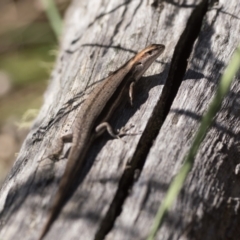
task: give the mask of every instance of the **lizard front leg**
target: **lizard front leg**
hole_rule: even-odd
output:
[[[95,129],[95,131],[98,137],[100,135],[106,130],[108,133],[108,134],[114,138],[116,138],[120,139],[120,137],[126,135],[126,133],[129,129],[133,127],[133,125],[132,125],[128,128],[122,127],[117,133],[117,135],[111,126],[108,122],[101,122]],[[129,100],[132,107],[133,105],[133,97],[134,91],[135,81],[132,81],[129,87]]]
[[[133,106],[133,97],[134,93],[135,81],[131,82],[131,83],[129,87],[129,97],[130,105]]]

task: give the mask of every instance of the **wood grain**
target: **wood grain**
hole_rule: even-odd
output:
[[[189,18],[200,1],[116,1],[76,1],[71,4],[65,17],[65,24],[58,58],[45,97],[44,103],[31,131],[25,141],[10,174],[2,187],[0,196],[1,224],[0,238],[5,240],[12,239],[37,239],[42,229],[67,161],[66,156],[56,162],[44,158],[51,150],[62,133],[69,130],[75,117],[88,93],[96,83],[118,68],[138,51],[152,43],[166,44],[165,52],[150,68],[142,79],[137,89],[133,109],[126,104],[120,107],[111,122],[116,129],[134,124],[128,135],[123,138],[124,142],[104,136],[93,146],[86,159],[86,164],[73,194],[45,239],[95,239],[120,240],[145,239],[148,233],[158,207],[172,178],[177,172],[192,141],[200,120],[214,94],[218,82],[223,70],[240,41],[240,5],[234,0],[223,0],[210,7],[203,17],[203,22],[193,49],[187,48],[191,52],[186,69],[182,68],[184,76],[170,109],[156,138],[150,139],[152,144],[144,161],[143,169],[138,169],[137,165],[132,164],[142,132],[146,132],[146,127],[154,109],[161,99],[163,87],[168,75],[175,49],[189,23]],[[239,220],[239,176],[235,170],[240,161],[239,152],[239,75],[215,121],[202,145],[193,169],[174,207],[157,235],[157,239],[237,239]],[[173,74],[173,80],[179,77]],[[64,148],[66,153],[69,145]],[[181,59],[176,63],[181,65]],[[132,178],[135,182],[127,181]]]

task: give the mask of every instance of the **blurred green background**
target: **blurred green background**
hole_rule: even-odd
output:
[[[31,122],[36,115],[42,104],[42,97],[48,83],[48,79],[54,64],[58,48],[58,37],[61,31],[61,19],[71,0],[0,0],[0,183],[2,182],[13,163],[23,141],[31,126]]]

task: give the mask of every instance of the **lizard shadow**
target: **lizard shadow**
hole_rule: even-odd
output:
[[[135,91],[139,94],[135,94],[133,107],[130,107],[130,104],[126,103],[119,106],[114,115],[109,122],[111,126],[115,129],[119,129],[126,125],[129,120],[139,109],[146,101],[149,97],[150,90],[155,87],[164,84],[164,81],[167,77],[169,66],[166,64],[163,72],[159,74],[141,78],[136,86]],[[100,137],[96,139],[89,149],[84,161],[84,164],[77,174],[77,177],[71,187],[65,194],[63,201],[64,206],[82,183],[96,162],[96,158],[99,153],[109,140],[112,140],[106,132]],[[84,194],[84,196],[80,195],[77,199],[78,208],[82,209],[82,206],[88,197],[88,194]],[[116,185],[118,184],[119,180],[118,178],[114,179],[106,178],[105,177],[104,182],[111,182]],[[83,211],[75,212],[74,216],[79,217]],[[67,102],[67,104],[74,102],[78,96],[74,98]],[[60,176],[59,179],[54,179],[55,183],[60,182]],[[91,219],[93,220],[98,217],[91,215]],[[59,110],[61,113],[64,109],[63,108]],[[84,202],[80,200],[84,198]],[[120,158],[119,162],[123,161]],[[79,196],[79,190],[77,194]],[[159,96],[161,94],[156,94]],[[126,95],[126,100],[128,97]]]
[[[110,123],[114,129],[120,128],[126,124],[129,120],[139,109],[141,105],[145,103],[149,96],[149,92],[156,86],[163,85],[167,76],[168,72],[168,66],[165,66],[165,70],[158,74],[146,77],[142,77],[137,85],[135,91],[139,94],[135,94],[134,99],[134,104],[132,108],[128,103],[119,105],[119,109],[115,111],[114,117],[110,118]],[[64,201],[67,202],[72,196],[74,194],[96,162],[96,157],[107,142],[112,139],[106,132],[94,142],[92,146],[89,150],[87,155],[85,159],[85,164],[82,169],[79,173],[79,177],[73,185]],[[19,189],[15,189],[13,188],[11,192],[8,196],[5,207],[3,212],[1,212],[1,216],[5,216],[9,210],[14,213],[27,198],[27,192]],[[60,176],[58,180],[54,177],[53,173],[48,175],[44,172],[44,179],[34,179],[37,177],[33,174],[29,179],[21,188],[23,190],[27,188],[31,185],[31,189],[35,189],[44,184],[45,187],[52,184],[57,184],[60,180]],[[90,195],[85,191],[77,192],[78,197],[77,202],[77,207],[79,210]],[[116,178],[109,178],[101,179],[101,181],[110,182],[117,185],[120,179]],[[81,211],[75,211],[73,216],[71,212],[67,213],[68,217],[78,217],[83,214]],[[93,214],[89,215],[85,217],[89,217],[93,220],[99,218],[99,216]],[[17,163],[12,170],[12,175],[20,168]],[[29,159],[24,160],[19,160],[18,163],[24,165]],[[18,200],[13,202],[12,200],[17,193],[18,195]],[[48,180],[46,182],[46,176],[48,176]],[[75,100],[75,98],[71,100],[71,102]],[[116,116],[121,116],[120,118]],[[81,198],[79,201],[79,197]]]
[[[135,90],[138,94],[134,97],[134,103],[132,108],[129,103],[121,104],[114,114],[111,118],[109,122],[113,129],[120,129],[127,124],[129,120],[139,109],[146,101],[148,99],[150,90],[159,85],[163,85],[166,78],[168,71],[167,66],[164,71],[159,74],[154,75],[146,77],[142,77],[137,85]],[[73,195],[79,186],[80,187],[86,177],[94,165],[99,163],[95,161],[97,156],[108,141],[113,139],[106,133],[104,133],[95,140],[89,149],[86,155],[83,167],[82,168],[77,175],[80,176],[75,181],[65,199],[65,204]],[[86,200],[87,196],[80,196],[78,191],[76,199],[77,208],[80,209]],[[105,182],[111,181],[112,183],[117,185],[119,180],[118,178],[114,179],[104,179],[104,183]],[[74,211],[74,217],[78,217],[83,214],[82,211]],[[84,198],[84,201],[81,201],[81,197]],[[92,216],[92,221],[96,217]],[[136,135],[135,133],[130,135]]]
[[[136,86],[135,91],[138,94],[135,94],[133,107],[131,107],[129,103],[121,104],[115,112],[111,118],[109,122],[111,126],[115,129],[120,129],[127,124],[129,120],[140,108],[147,100],[149,97],[151,90],[157,86],[165,85],[164,84],[168,74],[169,67],[170,66],[166,64],[163,72],[158,74],[141,78]],[[81,209],[84,209],[85,203],[88,198],[91,198],[91,194],[85,194],[82,196],[81,192],[83,190],[75,192],[82,184],[84,180],[91,170],[94,165],[99,163],[96,160],[97,156],[108,141],[113,139],[105,132],[103,135],[96,139],[94,143],[91,146],[85,158],[84,165],[78,174],[79,178],[75,180],[75,182],[69,194],[65,200],[65,204],[69,199],[74,194],[73,200],[76,207],[79,211],[74,211],[74,216],[69,212],[70,216],[75,218],[84,217]],[[110,182],[114,185],[117,186],[119,182],[119,178],[103,178],[96,176],[97,181],[105,183]],[[89,218],[93,221],[97,220],[99,216],[95,216],[94,214],[89,214],[92,216],[84,216]],[[197,78],[199,79],[203,76],[199,73]],[[121,162],[123,159],[117,159],[115,160]],[[157,94],[158,98],[159,98],[161,94]],[[187,78],[183,80],[188,80]],[[161,91],[161,87],[159,90]],[[114,174],[111,175],[114,176]]]

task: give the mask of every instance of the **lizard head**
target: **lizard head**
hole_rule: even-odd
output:
[[[144,73],[152,63],[152,62],[156,60],[159,55],[164,51],[165,47],[164,45],[160,44],[153,44],[147,47],[136,55],[132,60],[133,60],[133,73],[135,80],[138,80]]]

